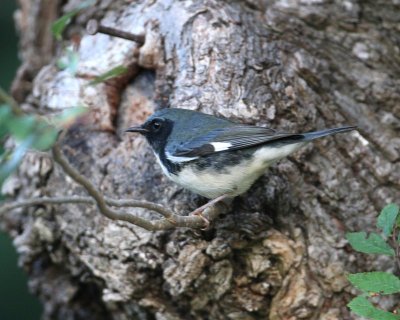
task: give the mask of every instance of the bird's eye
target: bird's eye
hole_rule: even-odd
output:
[[[158,131],[161,127],[162,126],[161,122],[157,121],[153,121],[151,125],[153,130],[156,131]]]

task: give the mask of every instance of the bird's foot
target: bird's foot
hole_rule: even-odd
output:
[[[176,225],[177,223],[175,219],[171,218],[167,218],[165,219],[173,225]]]
[[[197,209],[192,212],[192,216],[193,215],[200,217],[203,221],[205,226],[202,228],[200,229],[202,230],[206,230],[208,229],[210,225],[210,221],[205,217],[204,218],[203,211],[205,210],[199,210],[200,208]]]
[[[207,230],[208,229],[210,225],[210,221],[205,217],[204,217],[203,213],[206,209],[211,207],[217,203],[223,200],[228,196],[226,195],[222,195],[210,201],[204,205],[192,211],[190,215],[194,215],[198,216],[204,221],[205,225],[205,227],[201,229],[203,230]]]

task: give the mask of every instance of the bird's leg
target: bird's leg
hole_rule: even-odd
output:
[[[206,227],[203,229],[207,229],[209,227],[210,223],[210,221],[205,217],[203,215],[204,210],[223,200],[227,198],[229,196],[226,194],[224,194],[220,196],[212,200],[211,200],[202,206],[196,209],[189,214],[198,216],[203,219],[204,223],[205,221]]]

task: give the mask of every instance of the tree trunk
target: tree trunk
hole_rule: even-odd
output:
[[[141,136],[121,134],[122,129],[141,122],[156,109],[167,105],[201,111],[249,124],[264,125],[284,131],[300,132],[343,125],[359,125],[359,133],[344,134],[320,140],[275,165],[245,194],[237,198],[231,211],[217,219],[207,231],[184,229],[150,232],[127,223],[112,221],[102,216],[94,206],[76,205],[42,206],[10,212],[3,220],[3,227],[14,237],[21,263],[30,275],[30,287],[45,305],[44,319],[346,319],[354,319],[345,306],[355,292],[346,280],[346,272],[386,269],[392,266],[390,261],[354,253],[345,240],[345,232],[374,229],[376,213],[388,202],[400,200],[400,106],[399,1],[212,1],[111,1],[103,0],[83,11],[73,21],[65,35],[78,48],[80,58],[76,77],[55,67],[63,46],[54,44],[48,27],[55,18],[74,8],[80,1],[71,0],[61,7],[61,1],[21,0],[16,22],[20,30],[22,66],[14,84],[14,94],[26,110],[50,114],[63,108],[84,104],[93,110],[91,124],[80,123],[69,130],[63,143],[63,151],[73,165],[108,196],[115,198],[133,198],[158,202],[183,214],[204,203],[204,199],[183,190],[164,177],[148,145]],[[85,195],[84,190],[69,178],[44,154],[29,154],[15,176],[3,187],[7,193],[18,199],[39,196]],[[97,18],[105,25],[145,36],[145,45],[105,35],[88,36],[83,28],[89,18]],[[93,87],[86,86],[90,79],[120,64],[130,67],[128,74]],[[137,214],[150,219],[158,215],[139,209],[131,209]]]

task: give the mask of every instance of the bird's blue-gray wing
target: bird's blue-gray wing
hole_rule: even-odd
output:
[[[214,129],[205,135],[191,139],[183,144],[175,147],[170,153],[170,156],[176,159],[180,158],[184,161],[188,161],[198,157],[228,150],[234,150],[246,148],[268,143],[277,142],[281,139],[297,141],[304,137],[300,134],[296,134],[278,133],[271,129],[262,127],[239,125],[230,127]]]

